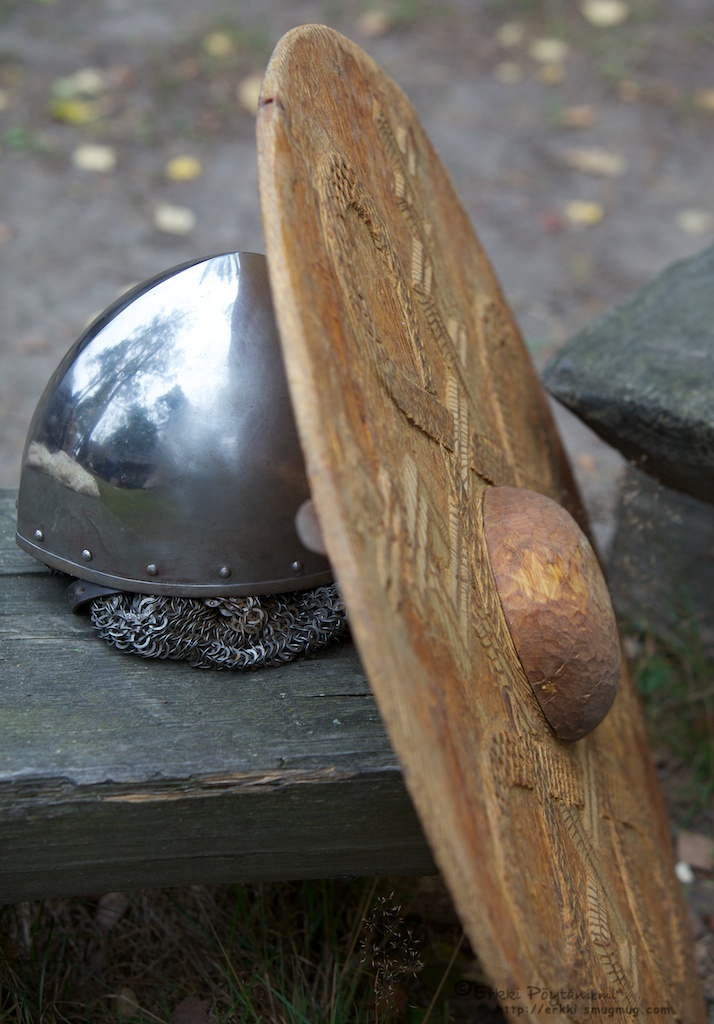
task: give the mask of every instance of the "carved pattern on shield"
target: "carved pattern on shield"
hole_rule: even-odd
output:
[[[543,910],[552,914],[548,922],[531,920],[514,908],[525,941],[532,945],[538,939],[534,932],[541,928],[552,936],[560,935],[562,947],[558,952],[560,966],[566,965],[573,980],[584,973],[602,993],[607,989],[611,996],[593,1003],[603,1010],[613,1006],[612,997],[618,995],[622,1007],[640,1005],[629,978],[637,977],[637,954],[627,938],[631,933],[618,900],[607,881],[597,850],[604,839],[585,825],[599,820],[598,801],[588,772],[589,762],[577,748],[553,748],[534,742],[514,749],[507,734],[497,733],[490,737],[488,775],[494,782],[498,814],[492,823],[500,839],[503,865],[544,878],[552,864],[539,867],[538,854],[558,858],[554,874],[562,883],[551,904],[546,903]],[[531,841],[527,846],[514,840],[512,821],[517,814]],[[578,915],[583,891],[586,895],[587,916]],[[580,934],[580,945],[572,940]]]
[[[485,548],[481,503],[490,484],[509,484],[539,490],[573,507],[569,476],[518,335],[492,272],[408,103],[364,54],[329,30],[297,36],[274,66],[264,115],[267,216],[276,272],[290,297],[285,306],[284,330],[297,329],[292,364],[296,383],[330,384],[314,416],[314,393],[300,396],[308,445],[313,443],[315,496],[335,518],[333,559],[349,584],[356,638],[420,813],[465,921],[501,979],[517,970],[519,983],[600,985],[602,1008],[630,1011],[676,999],[668,967],[691,979],[680,904],[673,897],[667,921],[666,824],[644,822],[604,760],[613,747],[612,770],[633,769],[635,788],[656,818],[661,812],[648,773],[639,712],[621,702],[596,735],[570,750],[554,740],[523,673],[503,616]],[[317,64],[322,80],[319,109],[314,107],[315,81],[305,73]],[[643,876],[642,839],[657,865],[651,877]],[[662,908],[641,909],[653,894],[661,895]],[[414,750],[434,737],[434,755]],[[641,747],[642,757],[622,754],[628,744]],[[459,801],[466,812],[459,831]],[[663,951],[664,940],[680,948]]]
[[[351,298],[347,312],[360,336],[369,340],[368,362],[385,395],[413,427],[434,441],[434,471],[429,481],[421,477],[407,451],[401,455],[396,488],[386,472],[379,476],[382,521],[394,524],[379,541],[382,582],[398,605],[426,591],[438,595],[439,621],[435,630],[458,656],[459,668],[468,675],[473,635],[494,653],[507,649],[511,642],[494,601],[495,587],[486,584],[483,552],[466,549],[464,523],[480,506],[481,478],[488,482],[527,484],[527,473],[515,470],[514,450],[523,423],[514,423],[505,376],[512,346],[518,343],[511,325],[493,301],[480,295],[476,303],[479,325],[486,339],[481,373],[488,373],[491,400],[488,415],[497,419],[505,451],[489,440],[483,421],[473,430],[474,407],[468,388],[470,346],[466,329],[457,317],[440,312],[448,303],[429,252],[429,226],[423,219],[408,177],[417,173],[419,159],[407,133],[392,132],[382,110],[375,104],[375,115],[382,139],[395,165],[394,198],[411,231],[411,259],[408,269],[402,265],[372,196],[344,157],[333,154],[318,168],[318,188],[333,231],[326,232],[332,261],[343,282],[343,293]],[[494,804],[501,809],[502,820],[494,823],[506,858],[524,853],[513,848],[511,817],[521,805],[512,795],[519,787],[531,791],[529,814],[532,831],[541,833],[540,850],[573,848],[580,862],[589,913],[574,925],[596,961],[587,966],[628,1006],[636,1005],[637,995],[627,978],[636,976],[636,954],[627,941],[614,942],[613,936],[630,934],[598,863],[596,836],[587,829],[580,813],[585,801],[582,768],[576,755],[533,742],[533,720],[539,713],[525,688],[513,676],[512,660],[497,657],[510,695],[513,716],[526,743],[493,761],[501,739],[491,751],[490,773],[500,791]],[[574,977],[582,966],[583,951],[573,946],[573,928],[562,930],[562,959],[569,961]],[[380,335],[370,310],[393,306],[392,322],[399,327],[389,338]],[[394,549],[393,537],[406,535],[414,557],[408,579]],[[374,276],[370,260],[356,255],[364,242],[379,261],[383,273]],[[538,925],[523,916],[519,923],[531,945]],[[590,824],[595,824],[597,802],[594,788],[589,791]],[[437,364],[444,368],[441,397],[431,369]],[[540,806],[533,794],[540,792],[544,780],[548,803]],[[573,867],[570,859],[561,866],[564,880]],[[551,844],[553,829],[562,834],[558,844]],[[557,918],[548,931],[559,932]]]
[[[419,171],[418,151],[411,133],[403,126],[393,127],[376,99],[372,103],[373,118],[393,174],[393,189],[398,209],[409,226],[411,237],[411,284],[422,305],[428,324],[444,358],[453,362],[459,384],[469,400],[475,424],[470,440],[470,466],[477,474],[490,484],[517,485],[550,493],[558,492],[565,506],[570,504],[569,496],[556,485],[552,474],[535,479],[525,467],[519,467],[515,458],[516,439],[523,436],[524,422],[514,422],[514,407],[509,386],[513,365],[518,365],[520,342],[513,326],[490,296],[475,292],[474,301],[475,322],[487,343],[476,347],[469,342],[468,331],[455,312],[456,303],[448,301],[447,283],[439,278],[430,248],[432,226],[425,215],[412,179],[416,179]],[[488,388],[482,388],[478,396],[472,394],[468,383],[474,368],[468,364],[475,351],[480,354],[479,378],[488,381]],[[505,450],[493,442],[491,435],[494,421],[500,424],[499,435],[504,439]]]
[[[380,384],[383,395],[414,426],[434,443],[434,475],[428,485],[418,474],[407,453],[401,455],[399,494],[404,496],[404,506],[397,505],[388,479],[381,479],[385,521],[396,521],[409,537],[414,554],[412,587],[407,587],[415,600],[421,592],[439,593],[439,633],[453,643],[463,670],[467,671],[470,660],[471,554],[465,542],[465,515],[473,514],[475,503],[468,493],[471,484],[468,407],[453,377],[447,377],[446,403],[440,401],[428,366],[433,366],[435,353],[424,348],[435,336],[428,330],[420,329],[417,306],[406,282],[408,278],[368,191],[344,159],[331,157],[320,166],[317,179],[323,208],[332,222],[330,254],[349,300],[347,311],[359,335],[368,341],[367,363]],[[380,334],[371,318],[371,308],[391,308],[394,330],[389,337]],[[367,244],[370,257],[377,256],[383,272],[360,274],[361,265],[371,268],[371,259],[360,259],[360,246]],[[383,565],[389,565],[389,534],[380,540]],[[425,555],[435,549],[444,553],[441,563]],[[448,538],[441,532],[444,521],[450,525]],[[388,572],[386,578],[394,582],[397,573]],[[412,370],[408,377],[403,368]]]

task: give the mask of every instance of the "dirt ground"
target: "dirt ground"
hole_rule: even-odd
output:
[[[0,487],[16,486],[24,437],[34,408],[50,373],[89,320],[129,286],[183,260],[229,249],[263,251],[258,199],[254,117],[250,110],[249,91],[282,33],[300,22],[326,22],[357,41],[401,84],[418,110],[454,181],[504,287],[537,364],[583,325],[639,288],[668,264],[701,250],[714,236],[714,10],[711,0],[636,0],[620,5],[627,18],[606,27],[570,0],[374,0],[323,0],[0,0]],[[606,545],[621,459],[566,414],[558,418],[601,541]]]
[[[241,82],[262,70],[281,33],[300,22],[327,22],[362,44],[402,86],[415,104],[466,205],[537,361],[593,317],[630,294],[670,262],[700,250],[714,233],[714,178],[710,161],[714,136],[714,16],[709,0],[678,0],[676,5],[643,0],[629,4],[627,21],[607,28],[592,24],[567,0],[399,0],[372,4],[350,0],[233,0],[3,0],[0,10],[0,486],[14,486],[29,417],[54,366],[88,321],[128,286],[185,259],[233,248],[262,251],[253,117],[236,98]],[[587,487],[617,464],[567,418],[564,430]],[[186,234],[170,234],[155,227],[156,210],[162,203],[189,209],[196,223]],[[87,142],[107,148],[116,165],[99,173],[76,166],[78,148]],[[169,180],[166,162],[183,154],[199,159],[201,174],[192,181]],[[83,81],[71,77],[89,68],[100,73]]]

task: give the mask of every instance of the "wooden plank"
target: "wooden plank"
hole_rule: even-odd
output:
[[[196,778],[171,786],[57,788],[49,794],[49,784],[4,790],[2,802],[0,902],[127,889],[348,875],[431,873],[435,871],[398,772],[378,771],[353,775],[325,769],[314,772],[286,771],[265,776]]]
[[[114,651],[97,638],[87,618],[71,615],[64,595],[66,580],[50,574],[14,546],[14,493],[0,492],[0,740],[0,902],[128,887],[324,876],[334,874],[428,873],[435,870],[358,656],[350,642],[283,667],[244,674],[194,670],[184,664],[145,660]]]
[[[17,492],[13,490],[0,490],[0,576],[17,573],[24,573],[45,574],[46,570],[34,559],[18,547],[15,541],[16,502]]]

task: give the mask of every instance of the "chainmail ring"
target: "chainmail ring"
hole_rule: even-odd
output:
[[[246,670],[288,662],[300,655],[322,648],[347,631],[346,608],[336,584],[299,592],[258,597],[214,598],[209,599],[118,593],[97,598],[92,602],[90,618],[99,635],[116,648],[145,657],[188,661],[193,667],[236,670]]]

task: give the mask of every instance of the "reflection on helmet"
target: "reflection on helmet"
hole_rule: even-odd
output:
[[[70,350],[49,382],[33,417],[23,458],[18,505],[17,542],[48,566],[122,594],[96,598],[92,612],[102,633],[114,644],[155,656],[186,658],[196,664],[231,665],[226,648],[258,650],[247,659],[257,664],[286,659],[287,649],[275,658],[275,627],[267,641],[238,608],[260,608],[264,628],[279,605],[283,632],[288,618],[308,649],[325,642],[324,629],[311,629],[311,615],[331,619],[342,630],[345,616],[326,559],[304,548],[295,532],[295,514],[309,492],[280,352],[264,256],[233,252],[177,267],[134,289],[101,315]],[[178,627],[203,637],[215,658],[171,639]],[[323,611],[305,612],[305,590],[320,590]],[[143,643],[146,629],[155,640],[165,619],[175,623],[163,643]],[[242,655],[233,659],[236,667],[250,667]]]

